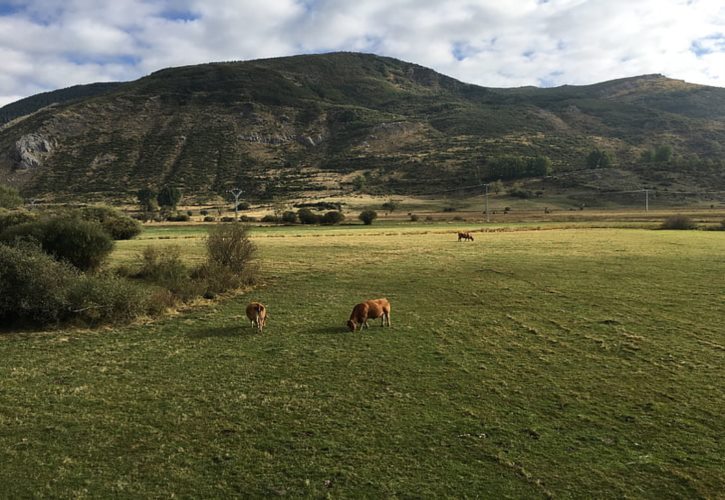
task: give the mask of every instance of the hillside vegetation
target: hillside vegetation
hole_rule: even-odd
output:
[[[648,186],[655,189],[696,192],[724,189],[722,154],[725,141],[725,89],[694,85],[653,74],[592,85],[549,88],[495,89],[466,84],[423,67],[389,58],[357,53],[336,53],[239,62],[215,63],[161,70],[134,82],[111,85],[49,107],[27,105],[24,116],[7,112],[12,104],[0,109],[0,115],[15,118],[0,129],[0,181],[20,187],[26,195],[57,200],[94,197],[126,199],[142,187],[179,186],[187,196],[201,200],[221,196],[231,187],[241,187],[251,200],[366,191],[372,193],[423,194],[454,190],[501,178],[501,165],[513,172],[508,180],[539,178],[543,172],[517,168],[538,162],[552,175],[545,189],[627,190]],[[589,164],[586,159],[594,150],[606,152],[607,163]]]

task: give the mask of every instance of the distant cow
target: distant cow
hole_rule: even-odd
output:
[[[468,232],[458,232],[458,239],[459,243],[461,240],[467,240],[474,241],[474,239],[472,235]]]
[[[381,326],[385,326],[387,321],[387,326],[391,326],[390,316],[391,308],[389,301],[384,298],[379,299],[372,299],[358,304],[354,307],[347,325],[350,331],[354,332],[358,327],[362,331],[363,328],[369,328],[368,319],[374,319],[381,318],[382,322]]]
[[[267,316],[267,312],[266,307],[262,304],[258,302],[251,302],[246,308],[246,315],[251,322],[252,327],[256,327],[261,333],[265,325],[266,320]]]

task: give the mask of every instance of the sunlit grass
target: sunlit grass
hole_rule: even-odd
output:
[[[475,242],[457,242],[454,232],[460,225],[388,224],[368,226],[254,228],[263,270],[263,284],[247,295],[145,325],[95,331],[5,335],[0,341],[0,462],[0,487],[9,496],[251,496],[428,497],[500,496],[717,497],[725,488],[725,459],[721,448],[725,341],[722,304],[725,298],[725,234],[720,232],[595,228],[536,229],[525,225],[508,232],[475,232]],[[119,242],[111,264],[128,263],[144,245],[178,244],[192,261],[203,256],[203,228],[153,228],[138,240]],[[344,326],[353,305],[362,299],[386,296],[392,303],[392,329],[375,325],[363,333],[349,334]],[[248,326],[242,307],[250,300],[260,300],[269,306],[270,318],[263,336]]]

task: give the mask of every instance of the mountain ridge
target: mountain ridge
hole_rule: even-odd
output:
[[[613,167],[636,173],[641,182],[695,189],[723,183],[721,157],[725,140],[725,89],[688,83],[658,75],[642,75],[582,86],[490,88],[465,83],[422,66],[375,55],[346,52],[165,68],[132,82],[111,84],[86,96],[79,87],[74,97],[49,107],[41,107],[0,127],[0,180],[18,186],[29,195],[60,199],[99,196],[127,197],[140,187],[174,184],[199,198],[222,195],[231,186],[244,186],[252,198],[264,199],[363,190],[380,193],[408,193],[457,188],[481,180],[495,180],[498,162],[547,157],[553,174],[586,170],[586,156],[597,148],[610,153]],[[664,144],[675,153],[664,163],[641,160],[651,151]]]

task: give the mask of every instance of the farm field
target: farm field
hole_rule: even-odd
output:
[[[92,331],[62,330],[0,334],[0,490],[8,497],[268,497],[560,497],[715,498],[725,491],[724,410],[725,406],[725,234],[721,231],[657,231],[635,228],[521,224],[474,234],[475,242],[456,242],[455,230],[479,230],[480,224],[462,222],[455,224],[376,224],[369,226],[255,228],[252,233],[262,263],[262,283],[252,292],[149,323]],[[112,265],[129,265],[146,245],[179,245],[189,260],[201,259],[204,226],[152,226],[137,239],[118,243]],[[392,328],[382,328],[377,320],[364,332],[349,333],[344,325],[355,302],[386,296],[392,303]],[[253,332],[244,315],[244,305],[252,299],[268,304],[270,315],[264,334]]]

